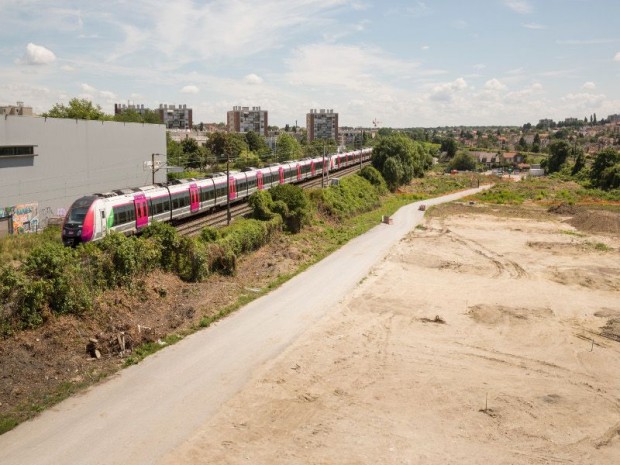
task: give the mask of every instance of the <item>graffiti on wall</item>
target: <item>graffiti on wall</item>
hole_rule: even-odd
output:
[[[17,233],[21,233],[37,231],[39,227],[38,208],[38,203],[29,203],[25,204],[20,204],[10,207],[0,207],[0,218],[12,216],[13,227],[13,231]]]

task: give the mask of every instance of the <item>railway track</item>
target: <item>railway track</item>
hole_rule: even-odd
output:
[[[228,213],[227,208],[220,208],[213,212],[204,214],[186,221],[180,222],[175,225],[177,230],[180,235],[189,236],[195,236],[199,234],[202,229],[208,226],[215,227],[224,226],[228,224]],[[246,200],[230,205],[230,210],[231,222],[236,218],[246,216],[251,212],[251,208]],[[324,184],[326,188],[329,184],[328,179],[324,181],[319,177],[296,184],[305,189],[320,187]],[[332,172],[329,179],[333,178],[346,176],[360,171],[360,165],[356,165]],[[362,164],[363,167],[371,163],[366,162]]]

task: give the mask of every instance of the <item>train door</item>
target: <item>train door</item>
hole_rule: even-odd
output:
[[[280,184],[284,184],[285,181],[284,176],[284,169],[281,165],[279,168],[279,182]]]
[[[300,181],[302,179],[301,166],[300,164],[297,164],[297,181]]]
[[[259,190],[263,190],[263,174],[261,171],[257,171],[256,173],[257,181],[257,189]]]
[[[105,237],[107,233],[107,222],[106,218],[105,209],[103,208],[99,208],[98,212],[97,212],[99,220],[100,227],[96,229],[100,229],[100,233],[101,237]]]
[[[235,180],[233,176],[229,176],[228,182],[229,188],[229,200],[233,200],[236,199],[236,185]]]
[[[137,231],[148,225],[148,208],[146,196],[143,194],[138,194],[134,196],[134,204],[136,221],[136,225]]]
[[[315,175],[315,162],[313,161],[311,161],[311,176],[314,177]]]
[[[199,191],[197,186],[195,183],[191,183],[189,188],[190,198],[190,211],[193,213],[198,211],[200,206],[199,195]]]

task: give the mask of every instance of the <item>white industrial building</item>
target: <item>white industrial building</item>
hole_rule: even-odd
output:
[[[63,217],[72,202],[83,195],[151,184],[154,176],[155,182],[166,182],[166,170],[162,169],[154,173],[149,165],[155,160],[156,166],[166,164],[166,137],[164,124],[127,123],[93,120],[79,120],[7,115],[0,116],[0,234],[8,230],[9,217],[14,231],[27,231],[45,227],[49,219]]]

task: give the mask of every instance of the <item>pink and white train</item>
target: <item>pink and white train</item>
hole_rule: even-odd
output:
[[[226,195],[228,191],[230,203],[245,199],[258,190],[267,189],[278,184],[295,183],[370,160],[372,153],[371,147],[360,150],[332,155],[325,157],[292,161],[243,172],[230,172],[228,177],[223,173],[200,179],[179,180],[167,185],[159,184],[90,195],[82,197],[74,202],[67,213],[62,230],[62,239],[64,244],[73,246],[83,242],[99,240],[111,231],[120,232],[128,235],[139,233],[141,229],[154,222],[168,222],[203,213],[227,204]]]

